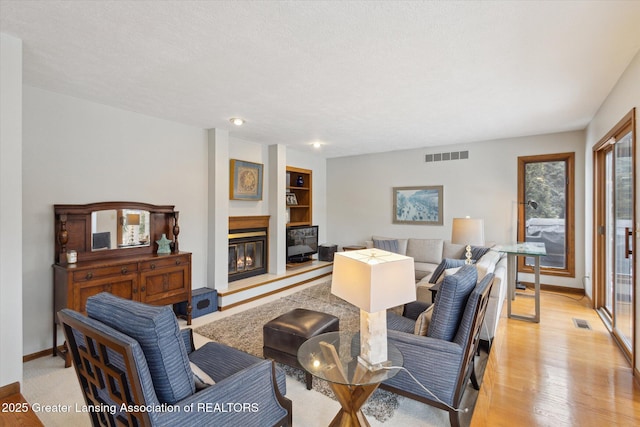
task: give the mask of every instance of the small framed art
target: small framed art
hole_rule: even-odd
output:
[[[286,202],[287,206],[293,206],[298,205],[296,194],[292,192],[288,192],[287,194],[286,192]]]
[[[255,163],[240,160],[230,159],[230,200],[240,200],[257,201],[262,200],[263,172],[263,164]]]

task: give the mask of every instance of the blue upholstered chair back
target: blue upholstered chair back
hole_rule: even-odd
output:
[[[144,353],[138,342],[130,337],[100,322],[68,309],[63,309],[58,315],[63,325],[68,347],[71,352],[77,374],[87,405],[106,408],[101,412],[89,412],[93,425],[132,425],[144,426],[154,424],[155,413],[151,412],[140,412],[120,411],[121,405],[159,405]]]

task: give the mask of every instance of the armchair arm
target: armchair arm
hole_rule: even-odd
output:
[[[445,402],[451,405],[463,356],[463,348],[457,344],[443,340],[409,334],[390,330],[387,338],[399,349],[403,356],[403,365],[419,382]],[[417,395],[432,399],[406,372],[402,371],[389,380],[385,381],[386,384]]]
[[[164,412],[156,413],[158,425],[202,426],[207,425],[227,425],[268,426],[275,425],[288,416],[287,410],[279,404],[272,372],[272,363],[269,359],[261,361],[220,381],[215,384],[192,395],[176,404],[181,409],[173,412]]]
[[[419,301],[415,301],[406,304],[404,308],[403,316],[413,320],[417,320],[418,316],[428,308],[432,304],[420,301]]]

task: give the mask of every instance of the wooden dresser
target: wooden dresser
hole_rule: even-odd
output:
[[[191,253],[178,251],[178,215],[173,206],[159,206],[141,203],[125,202],[107,202],[84,205],[54,205],[56,237],[56,258],[53,266],[54,290],[53,354],[57,355],[57,312],[64,308],[70,308],[86,315],[86,302],[88,298],[101,292],[108,292],[120,297],[153,305],[168,305],[187,301],[186,323],[191,325]],[[170,253],[158,254],[158,242],[163,234],[170,240]],[[67,254],[75,250],[77,259],[74,263],[68,262]],[[67,368],[71,361],[67,352],[63,350],[61,356],[65,357]]]

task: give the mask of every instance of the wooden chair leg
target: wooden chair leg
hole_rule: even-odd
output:
[[[308,391],[312,389],[312,383],[313,377],[311,373],[305,372],[306,387]]]
[[[474,361],[471,361],[471,373],[470,378],[472,385],[475,390],[479,390],[480,388],[480,386],[478,380],[476,376],[475,368],[475,364]]]
[[[460,427],[460,423],[459,414],[457,411],[453,410],[449,410],[449,418],[451,427]]]

